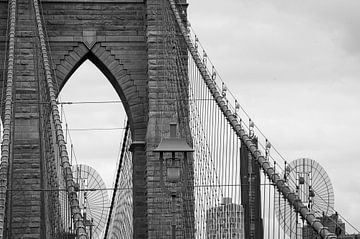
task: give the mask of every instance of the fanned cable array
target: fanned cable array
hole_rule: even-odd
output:
[[[133,238],[133,191],[132,175],[133,169],[132,158],[132,154],[130,151],[130,147],[132,142],[131,138],[131,134],[130,129],[128,124],[124,133],[121,150],[118,160],[116,170],[117,168],[112,193],[112,197],[109,214],[107,221],[104,238]]]
[[[8,60],[5,97],[4,128],[4,134],[2,146],[1,175],[1,203],[3,203],[0,222],[1,227],[0,236],[17,237],[30,232],[33,236],[41,235],[40,220],[48,221],[47,235],[55,238],[75,235],[79,238],[87,238],[84,224],[81,216],[63,133],[59,112],[55,96],[57,92],[54,87],[54,77],[51,72],[50,63],[41,15],[39,1],[26,2],[14,0],[9,2],[9,40],[7,60]],[[46,212],[39,216],[34,209],[42,207]],[[17,58],[26,53],[26,58],[21,60],[21,67]],[[12,92],[22,91],[25,97],[20,97]],[[26,124],[24,119],[30,119],[30,123]],[[4,235],[3,230],[6,225],[7,231]],[[33,184],[30,188],[26,185]],[[28,203],[28,207],[23,206]]]
[[[48,99],[50,103],[50,109],[54,127],[55,135],[55,141],[59,149],[60,161],[60,165],[62,169],[62,176],[65,182],[67,195],[66,204],[68,203],[71,215],[72,220],[76,234],[79,239],[84,238],[88,238],[88,234],[86,232],[86,228],[80,211],[79,202],[77,198],[76,190],[70,163],[68,155],[60,118],[60,113],[57,104],[56,98],[56,94],[53,82],[53,75],[51,70],[49,57],[48,55],[43,26],[41,16],[39,4],[38,0],[34,0],[33,2],[36,21],[37,25],[38,35],[40,43],[41,54],[42,58],[46,83],[46,88],[48,91]]]
[[[8,237],[21,237],[21,230],[33,230],[40,235],[40,228],[31,222],[33,218],[49,222],[46,229],[51,238],[75,237],[81,239],[89,238],[93,229],[96,236],[104,236],[101,228],[105,227],[104,238],[133,238],[138,228],[133,228],[136,222],[136,204],[142,204],[144,211],[141,220],[147,219],[145,233],[154,238],[285,238],[299,238],[308,237],[335,238],[346,233],[344,218],[334,210],[334,197],[330,181],[325,172],[315,161],[306,158],[288,162],[261,131],[223,81],[187,20],[185,1],[161,0],[152,5],[153,15],[149,14],[148,58],[149,88],[149,120],[154,132],[148,129],[146,143],[142,141],[133,142],[129,124],[126,126],[118,160],[110,205],[99,202],[107,196],[105,185],[94,172],[91,184],[90,170],[87,166],[84,175],[81,167],[74,176],[72,168],[73,148],[71,141],[70,155],[67,150],[68,128],[63,130],[61,113],[56,98],[59,88],[51,63],[45,27],[41,14],[41,2],[34,0],[30,4],[22,0],[9,0],[8,47],[6,57],[2,102],[4,124],[0,170],[0,238],[3,238],[5,226],[10,225]],[[160,159],[152,146],[169,135],[167,125],[174,122],[179,126],[176,137],[186,141],[193,151],[160,152]],[[16,81],[15,56],[23,51],[30,55],[24,61],[30,69],[28,81]],[[144,146],[143,165],[133,165],[132,147]],[[43,207],[46,215],[39,216],[29,207],[19,210],[27,200],[35,207]],[[39,124],[36,130],[18,119],[35,117]],[[20,89],[24,92],[25,99],[18,99],[13,92]],[[145,173],[136,175],[137,167],[146,168]],[[17,20],[17,10],[24,13],[26,17]],[[14,90],[14,82],[28,86]],[[73,129],[74,130],[117,130],[121,128],[99,129]],[[137,202],[135,197],[146,198],[146,202]],[[28,189],[22,183],[32,183],[33,187]],[[23,23],[27,26],[15,29]],[[20,39],[14,39],[17,33]],[[109,208],[109,217],[105,219]],[[92,200],[94,204],[86,204]]]
[[[193,33],[190,24],[183,19],[187,11],[174,1],[168,0],[178,25],[179,30],[184,38],[189,53],[187,66],[189,86],[190,123],[194,146],[194,164],[195,176],[194,181],[195,201],[202,197],[202,201],[196,209],[195,218],[196,234],[206,233],[204,218],[204,211],[217,205],[221,207],[225,204],[219,205],[220,198],[234,197],[234,193],[229,193],[229,187],[232,183],[228,181],[234,180],[234,185],[239,187],[243,186],[236,178],[241,176],[236,174],[237,167],[235,162],[241,159],[236,153],[241,143],[249,150],[252,159],[262,169],[261,182],[261,217],[263,221],[263,234],[265,238],[293,236],[297,231],[307,227],[323,238],[335,238],[336,234],[324,226],[315,210],[314,202],[309,204],[313,195],[309,195],[309,184],[307,188],[307,199],[301,196],[306,193],[303,188],[298,190],[289,185],[302,184],[302,179],[285,177],[284,174],[289,164],[255,124],[222,80],[199,41],[197,36]],[[280,201],[287,213],[291,212],[291,216],[284,220],[296,220],[295,231],[285,232],[281,226],[276,216],[275,200]],[[219,189],[211,191],[218,195],[209,200],[208,204],[204,198],[211,198],[205,190],[196,197],[196,187],[207,180],[211,183],[210,187]],[[334,214],[338,215],[330,203],[328,212],[323,214],[324,218]],[[317,203],[322,204],[328,203],[325,198],[319,198]],[[335,220],[334,225],[341,229],[341,220]],[[320,195],[321,191],[316,192],[313,188],[310,194]],[[205,163],[199,163],[198,169],[196,161]],[[213,171],[209,169],[212,165]],[[181,59],[181,55],[176,56]],[[253,143],[255,138],[257,143]]]
[[[165,98],[176,99],[175,108],[180,126],[180,135],[190,141],[195,151],[189,164],[183,163],[182,180],[183,184],[180,197],[187,198],[182,203],[185,208],[185,214],[189,221],[183,231],[180,229],[180,233],[188,238],[206,238],[207,231],[222,233],[219,226],[224,220],[231,226],[230,232],[236,237],[241,236],[244,228],[240,228],[243,211],[241,205],[240,155],[240,148],[241,142],[219,108],[210,91],[208,90],[194,59],[189,53],[183,40],[179,35],[181,32],[179,26],[173,24],[176,20],[171,8],[171,4],[167,0],[163,1],[162,15],[165,16],[164,29],[168,32],[165,42],[170,42],[163,48],[172,49],[171,54],[165,55],[169,60],[169,72],[174,72],[168,77],[169,90],[178,89],[174,93]],[[228,213],[236,214],[231,223],[227,215]],[[180,21],[186,19],[184,14]],[[176,65],[176,70],[170,67]]]

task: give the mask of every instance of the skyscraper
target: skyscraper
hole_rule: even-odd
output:
[[[221,205],[208,209],[206,215],[206,239],[244,239],[244,211],[242,205],[232,203],[232,198],[223,198]]]

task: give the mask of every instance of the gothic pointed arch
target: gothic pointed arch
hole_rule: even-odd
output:
[[[89,60],[95,64],[106,77],[114,88],[117,94],[121,100],[128,117],[134,140],[143,140],[145,136],[142,132],[146,132],[146,123],[144,118],[146,105],[147,105],[147,93],[144,88],[146,85],[146,76],[144,71],[143,76],[136,71],[133,75],[131,67],[137,64],[122,58],[121,54],[117,54],[98,43],[94,45],[91,49],[88,49],[85,44],[80,43],[75,47],[71,47],[54,65],[57,84],[60,92],[70,77],[85,60]],[[127,61],[126,63],[122,63],[122,61]]]

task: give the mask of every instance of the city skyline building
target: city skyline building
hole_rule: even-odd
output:
[[[208,209],[206,215],[206,239],[244,239],[244,210],[242,205],[238,204],[232,203],[232,198],[228,197],[223,197],[221,205]]]

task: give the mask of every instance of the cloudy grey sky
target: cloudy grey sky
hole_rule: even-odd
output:
[[[199,38],[223,79],[257,124],[288,161],[303,157],[309,157],[320,163],[327,172],[333,184],[335,195],[335,209],[355,226],[360,229],[360,162],[359,158],[360,128],[360,44],[360,1],[356,0],[307,0],[303,1],[257,0],[227,0],[223,1],[207,0],[189,0],[189,19]],[[112,181],[120,140],[116,137],[122,130],[105,131],[72,131],[78,160],[97,168],[108,184]],[[114,91],[97,69],[86,62],[73,76],[63,91],[63,100],[110,100],[117,99]],[[120,105],[100,105],[100,110],[91,105],[66,106],[66,114],[71,123],[70,128],[107,128],[123,126],[123,112]],[[80,85],[88,85],[90,91],[79,92]],[[90,117],[80,121],[76,120],[86,114]],[[86,138],[86,145],[79,143]],[[106,109],[112,114],[102,113]]]
[[[360,130],[360,0],[319,0],[291,1],[269,0],[265,1],[235,0],[218,1],[212,0],[190,1],[189,18],[201,41],[229,89],[236,94],[238,99],[270,140],[289,161],[302,157],[309,157],[319,162],[327,172],[332,181],[335,193],[335,208],[353,224],[360,228],[360,176],[359,172],[360,164],[359,156]]]

